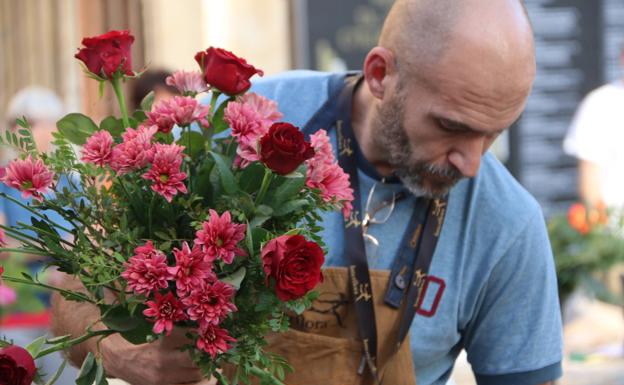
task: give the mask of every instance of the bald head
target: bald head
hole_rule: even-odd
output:
[[[383,26],[378,45],[390,49],[394,54],[400,71],[421,72],[429,67],[437,66],[441,58],[450,50],[468,44],[481,47],[481,53],[487,53],[500,59],[508,59],[513,56],[513,60],[522,61],[530,65],[534,60],[532,30],[524,7],[521,0],[397,0],[392,7]]]

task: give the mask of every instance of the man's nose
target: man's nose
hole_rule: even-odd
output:
[[[449,163],[450,163],[459,170],[463,177],[474,177],[478,172],[480,165],[481,158],[485,150],[485,138],[480,136],[462,140],[462,142],[458,144],[449,152],[448,159]]]

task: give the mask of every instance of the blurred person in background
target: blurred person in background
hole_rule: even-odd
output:
[[[621,78],[611,83],[601,86],[587,95],[578,108],[564,141],[564,151],[578,159],[579,187],[579,196],[585,203],[595,207],[605,206],[609,208],[620,209],[624,208],[624,152],[621,147],[624,142],[624,74]],[[624,46],[621,47],[620,62],[624,69]]]
[[[56,123],[66,112],[62,100],[51,90],[45,88],[31,86],[21,90],[10,100],[6,114],[7,118],[6,127],[10,130],[16,130],[20,127],[15,120],[25,118],[30,125],[38,151],[48,152],[53,150],[53,134],[56,130]],[[20,345],[24,346],[38,337],[49,333],[49,291],[33,292],[32,287],[16,287],[17,297],[13,307],[5,307],[1,313],[0,324],[0,334]],[[39,274],[41,278],[54,284],[55,271],[45,270],[45,279],[42,270],[43,262],[40,257],[2,254],[0,258],[7,267],[7,275],[17,276],[20,270],[27,269],[32,274]],[[19,222],[30,224],[31,213],[8,199],[0,196],[0,224],[14,226]],[[37,360],[37,366],[41,368],[47,381],[65,359],[59,352]],[[78,371],[68,366],[55,384],[60,385],[74,384]],[[8,147],[0,147],[0,158],[3,168],[18,155]],[[19,191],[0,182],[0,191],[11,197],[25,202]],[[47,215],[55,222],[68,226],[55,212],[48,211]],[[9,245],[17,243],[8,237]],[[12,266],[16,274],[10,271]]]
[[[161,69],[156,69],[154,70],[148,70],[137,79],[133,79],[132,83],[130,83],[131,91],[131,98],[132,104],[130,108],[136,109],[140,108],[141,101],[152,91],[154,91],[154,105],[161,100],[175,96],[179,94],[176,88],[166,84],[166,78],[171,75],[171,72]]]

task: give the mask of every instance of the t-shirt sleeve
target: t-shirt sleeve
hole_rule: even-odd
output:
[[[466,329],[464,336],[464,345],[479,385],[534,385],[553,380],[561,376],[562,340],[562,329],[554,263],[541,210],[537,211],[520,232],[519,235],[493,269],[483,291],[475,316]]]
[[[613,118],[613,113],[618,110],[619,106],[613,106],[613,101],[607,88],[603,88],[593,92],[586,97],[580,105],[575,114],[570,127],[563,143],[564,151],[568,154],[584,160],[590,161],[597,164],[603,164],[609,147],[612,136],[614,122],[620,121]]]

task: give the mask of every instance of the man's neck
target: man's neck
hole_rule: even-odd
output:
[[[375,145],[373,127],[373,122],[375,114],[377,100],[370,92],[366,83],[365,79],[363,79],[354,94],[352,105],[352,115],[351,124],[354,135],[362,155],[376,170],[380,175],[385,177],[392,175],[392,168],[386,161],[383,152]]]

